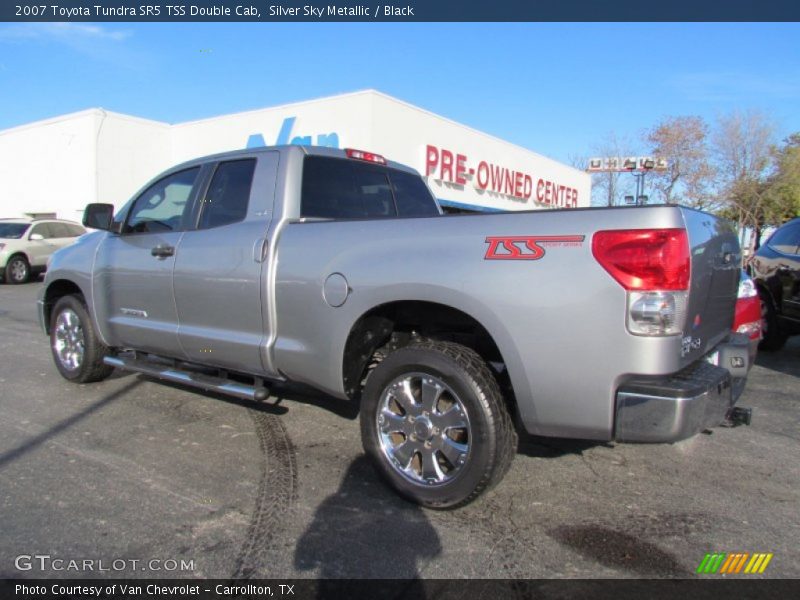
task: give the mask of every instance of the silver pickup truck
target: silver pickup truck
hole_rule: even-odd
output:
[[[731,335],[740,264],[738,238],[728,224],[708,214],[674,206],[558,210],[444,217],[422,178],[414,170],[364,151],[288,146],[233,152],[194,160],[171,169],[155,179],[114,216],[112,205],[89,204],[83,223],[96,230],[53,256],[38,302],[39,321],[50,338],[55,365],[67,380],[82,383],[100,380],[119,368],[256,401],[267,400],[271,381],[303,382],[335,397],[360,401],[362,444],[384,478],[402,495],[425,506],[444,508],[466,504],[503,477],[515,453],[518,427],[536,435],[634,442],[673,442],[730,419],[750,367],[747,337]]]

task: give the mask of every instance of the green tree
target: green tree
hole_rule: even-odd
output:
[[[781,146],[773,149],[772,155],[774,170],[768,180],[766,194],[767,200],[765,204],[764,221],[766,225],[778,226],[788,219],[800,215],[800,131],[786,138]]]

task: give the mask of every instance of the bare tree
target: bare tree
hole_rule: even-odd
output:
[[[714,174],[714,170],[709,162],[709,155],[707,143],[708,127],[702,117],[692,116],[667,117],[646,133],[646,140],[654,157],[668,159],[667,171],[653,172],[648,175],[661,200],[667,204],[684,203],[697,208],[706,209],[712,205],[711,187]]]
[[[612,172],[592,173],[592,205],[605,206],[611,206],[618,204],[623,195],[631,189],[630,175],[626,173]],[[621,140],[615,133],[611,132],[599,143],[592,148],[595,156],[600,157],[618,157],[630,155],[631,144],[625,140]]]
[[[737,220],[742,231],[749,227],[755,234],[753,239],[757,239],[765,220],[765,204],[770,198],[768,180],[772,165],[774,126],[771,120],[762,112],[754,110],[734,112],[719,118],[712,140],[715,157],[718,165],[720,189],[727,214]]]
[[[585,155],[574,153],[569,153],[567,157],[567,164],[577,169],[586,171],[588,163],[588,159]]]

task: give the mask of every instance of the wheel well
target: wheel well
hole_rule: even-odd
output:
[[[27,263],[30,264],[30,260],[24,252],[20,251],[18,251],[9,256],[8,260],[7,258],[7,263],[11,261],[13,258],[20,257],[24,258]]]
[[[760,281],[756,281],[756,288],[759,292],[761,297],[765,297],[771,305],[774,310],[779,310],[779,300],[769,287]],[[780,292],[780,289],[777,291]]]
[[[57,280],[50,284],[47,289],[44,298],[44,322],[47,333],[50,334],[50,325],[52,310],[60,298],[69,295],[79,295],[83,300],[83,294],[81,289],[74,282],[67,280]]]
[[[502,355],[492,336],[476,319],[457,309],[436,303],[419,301],[400,301],[379,306],[364,314],[352,327],[345,348],[343,366],[344,389],[350,398],[358,398],[368,371],[381,360],[386,350],[390,351],[421,339],[432,339],[456,342],[472,349],[486,361],[497,378],[507,400],[512,402],[513,392]]]

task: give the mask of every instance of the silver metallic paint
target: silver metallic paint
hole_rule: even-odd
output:
[[[676,207],[564,210],[422,218],[342,221],[299,220],[303,156],[308,153],[342,156],[341,150],[281,146],[267,151],[249,150],[201,160],[259,156],[259,174],[270,151],[281,154],[273,189],[264,177],[262,189],[252,193],[268,206],[275,197],[272,213],[250,214],[243,224],[231,228],[230,252],[236,264],[204,270],[210,254],[183,240],[177,239],[177,262],[185,272],[174,277],[179,299],[173,315],[169,308],[170,266],[147,255],[120,274],[120,252],[107,253],[103,241],[115,234],[99,233],[55,255],[44,286],[64,277],[88,292],[87,301],[106,345],[129,345],[183,358],[188,347],[193,359],[206,343],[212,350],[206,364],[218,364],[259,375],[302,381],[342,398],[344,345],[355,322],[373,308],[391,302],[412,300],[443,304],[464,312],[482,324],[496,342],[510,375],[522,423],[533,434],[610,440],[613,435],[616,388],[632,375],[675,373],[698,356],[681,357],[681,335],[657,338],[630,335],[625,328],[626,291],[592,258],[591,239],[595,230],[687,227],[693,253],[691,314],[727,310],[727,271],[712,259],[731,236],[715,218]],[[546,248],[545,256],[535,261],[485,261],[486,237],[490,235],[585,235],[582,246]],[[324,281],[333,273],[342,273],[352,290],[343,306],[331,307],[323,298]],[[705,324],[703,350],[724,336],[725,313]],[[123,320],[112,308],[124,294],[126,307],[145,309],[153,318]],[[228,243],[222,228],[207,237],[209,248]],[[151,313],[153,294],[160,294],[165,314]],[[265,260],[257,262],[252,249],[265,238]],[[177,322],[178,308],[187,312],[185,329]],[[730,314],[732,319],[736,283],[731,285]],[[191,298],[209,294],[193,309]],[[254,316],[255,298],[259,297],[260,315]],[[184,347],[178,343],[179,331],[186,336]],[[178,170],[201,161],[194,161],[171,169]],[[97,265],[90,254],[98,247]]]

